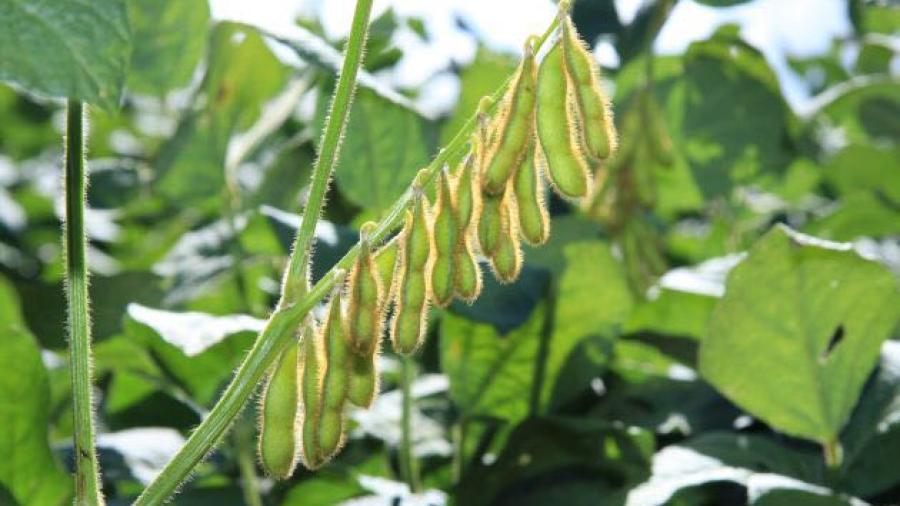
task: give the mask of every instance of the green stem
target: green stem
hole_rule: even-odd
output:
[[[843,450],[838,440],[834,440],[823,443],[823,453],[826,466],[830,473],[834,473],[839,469],[842,464],[843,458]]]
[[[349,38],[347,43],[343,62],[326,121],[320,145],[319,155],[313,167],[309,195],[298,232],[295,238],[288,267],[285,272],[282,290],[282,302],[292,303],[305,290],[306,280],[302,279],[310,254],[310,246],[314,236],[315,227],[321,213],[327,188],[335,165],[339,158],[341,141],[345,130],[356,86],[357,74],[361,65],[368,31],[368,24],[373,0],[357,0]]]
[[[402,371],[401,380],[402,404],[401,433],[401,439],[398,451],[403,479],[414,494],[420,490],[418,464],[415,458],[412,437],[412,414],[413,400],[411,392],[411,386],[416,376],[416,365],[413,359],[407,356],[401,356]]]
[[[99,483],[99,467],[94,445],[90,342],[90,312],[84,217],[86,180],[84,154],[84,111],[81,102],[69,100],[66,123],[65,185],[65,217],[64,221],[66,278],[70,368],[73,392],[75,474],[76,490],[75,505],[93,506],[104,504]]]
[[[283,294],[282,301],[269,318],[267,324],[238,368],[228,386],[207,417],[191,435],[185,444],[135,502],[135,506],[157,505],[163,503],[187,477],[191,471],[216,445],[256,388],[266,371],[294,337],[294,332],[308,312],[320,301],[330,294],[336,280],[336,271],[349,269],[359,253],[358,243],[298,301],[292,301],[288,294]],[[441,150],[427,168],[429,179],[447,162],[461,158],[477,119],[473,114],[445,149]],[[385,238],[400,224],[404,211],[410,206],[412,193],[409,187],[369,236],[375,244]],[[556,27],[557,19],[552,24],[540,39],[536,47],[540,47]],[[508,86],[508,80],[494,93],[495,103]],[[296,253],[290,261],[302,271],[303,262],[295,261]],[[313,225],[302,242],[308,243],[314,230]],[[297,280],[288,274],[286,280]],[[290,288],[285,284],[283,292]],[[313,208],[307,204],[307,210]]]

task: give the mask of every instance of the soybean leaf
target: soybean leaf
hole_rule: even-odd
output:
[[[893,462],[893,456],[900,452],[900,342],[886,341],[882,346],[880,362],[876,371],[870,379],[851,418],[841,436],[844,457],[839,484],[843,489],[856,495],[866,497],[883,492],[900,482],[900,477]]]
[[[872,192],[856,191],[845,196],[837,202],[837,205],[826,214],[810,222],[804,227],[804,231],[814,235],[834,240],[849,241],[863,236],[876,237],[884,237],[900,233],[900,202],[895,204]]]
[[[428,123],[416,114],[393,103],[364,88],[359,91],[353,106],[343,142],[341,156],[335,171],[335,177],[342,194],[355,204],[379,214],[387,210],[406,188],[418,170],[428,162],[430,143],[426,133]],[[321,106],[318,113],[319,125],[324,125],[326,110]]]
[[[787,136],[786,125],[790,112],[780,93],[776,77],[759,52],[736,37],[721,33],[710,40],[691,44],[685,62],[685,80],[681,88],[674,93],[682,93],[681,113],[683,118],[680,132],[686,142],[683,150],[705,197],[727,194],[733,184],[749,181],[764,171],[778,171],[786,165],[788,159],[784,147]]]
[[[135,0],[128,3],[128,13],[135,40],[139,41],[132,54],[128,80],[129,88],[137,92],[163,96],[169,90],[187,85],[193,75],[206,47],[210,14],[207,0]]]
[[[159,191],[170,199],[180,201],[182,205],[187,201],[207,198],[220,194],[224,183],[224,171],[226,151],[232,135],[250,127],[260,115],[263,105],[281,89],[287,76],[286,69],[268,48],[259,33],[250,27],[236,23],[219,22],[210,33],[208,66],[200,91],[199,107],[186,113],[177,130],[161,149],[156,165],[161,173],[157,182]]]
[[[211,400],[220,384],[227,379],[258,331],[262,329],[265,322],[245,315],[216,316],[198,312],[173,312],[153,309],[131,303],[128,308],[128,316],[125,321],[125,331],[127,335],[146,346],[157,359],[163,363],[166,370],[178,384],[183,385],[201,405]]]
[[[67,97],[112,108],[118,104],[125,81],[132,41],[124,0],[97,0],[86,3],[78,0],[1,0],[0,5],[0,79],[12,82],[34,93],[51,97]]]
[[[572,243],[563,249],[567,268],[559,279],[553,331],[547,346],[546,367],[548,371],[562,371],[555,382],[548,381],[544,383],[541,395],[542,401],[554,406],[561,406],[583,391],[590,388],[590,380],[601,372],[605,362],[603,349],[617,332],[619,326],[628,318],[633,306],[633,297],[623,273],[607,244],[600,241]]]
[[[48,423],[50,394],[47,376],[35,339],[19,326],[7,325],[5,321],[0,331],[2,343],[0,350],[0,400],[0,421],[4,434],[0,441],[0,455],[4,456],[0,464],[0,489],[11,495],[13,504],[29,505],[61,505],[67,502],[71,491],[67,474],[61,471],[55,462],[48,443]]]
[[[733,402],[778,430],[820,442],[835,441],[855,404],[865,381],[876,362],[881,344],[895,327],[900,307],[896,280],[886,268],[857,256],[849,244],[830,243],[778,226],[761,238],[748,255],[729,275],[725,294],[712,314],[708,334],[701,344],[699,362],[702,375]]]
[[[544,322],[545,308],[540,304],[525,324],[502,337],[493,326],[468,320],[450,313],[443,315],[440,328],[441,368],[450,378],[450,397],[466,416],[487,416],[515,422],[524,418],[528,413],[536,379],[535,373],[540,355],[540,331]]]
[[[900,157],[900,147],[892,147],[858,144],[852,144],[842,149],[824,166],[823,171],[827,182],[842,194],[848,194],[856,190],[866,190],[884,194],[888,199],[900,204],[900,165],[896,164]]]
[[[604,421],[562,417],[528,418],[514,429],[494,463],[477,463],[467,470],[458,486],[456,499],[460,505],[534,505],[561,504],[582,506],[593,505],[621,505],[627,488],[647,477],[647,465],[653,446],[653,436],[648,431],[617,426]]]
[[[728,482],[751,488],[756,480],[765,479],[770,476],[786,476],[815,483],[821,475],[821,464],[816,453],[791,449],[761,436],[719,432],[710,432],[692,439],[685,443],[665,447],[653,456],[651,479],[629,491],[626,506],[662,506],[680,491],[715,483]]]
[[[856,498],[837,493],[825,487],[812,485],[796,480],[776,475],[759,475],[753,478],[748,485],[748,504],[752,506],[869,506],[865,502]]]
[[[870,143],[874,140],[893,142],[900,140],[900,123],[897,119],[900,108],[900,89],[897,78],[878,76],[868,76],[845,82],[836,85],[822,94],[824,100],[816,103],[817,107],[812,118],[832,128],[839,128],[844,138],[851,143]]]

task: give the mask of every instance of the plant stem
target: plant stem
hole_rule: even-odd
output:
[[[402,368],[401,383],[402,400],[401,439],[398,451],[403,479],[414,494],[420,490],[419,480],[418,463],[415,457],[412,438],[412,412],[413,400],[411,392],[411,387],[416,375],[416,364],[412,358],[404,355],[401,359]]]
[[[196,429],[185,444],[135,502],[135,506],[157,505],[163,503],[218,442],[254,391],[267,370],[294,337],[294,332],[308,312],[320,301],[330,294],[337,278],[335,272],[339,269],[348,270],[360,251],[357,243],[329,272],[318,281],[306,295],[293,302],[283,293],[282,301],[269,318],[267,324],[237,370],[230,383],[207,417]],[[427,168],[429,179],[445,164],[462,156],[476,120],[474,113],[445,148],[441,150]],[[403,213],[410,205],[412,193],[409,187],[369,236],[374,244],[382,240],[400,224]],[[540,39],[536,47],[540,47],[556,27],[557,19],[552,24]],[[494,93],[495,103],[509,84],[508,80]],[[313,222],[303,241],[308,244],[314,230]],[[294,254],[292,260],[302,272],[303,262],[294,261]]]
[[[368,31],[368,21],[370,16],[373,0],[357,0],[349,38],[346,47],[342,66],[327,117],[320,145],[319,154],[313,168],[309,195],[298,232],[295,238],[288,267],[285,272],[282,289],[282,302],[295,302],[294,298],[302,294],[307,280],[301,279],[310,255],[310,246],[314,237],[315,227],[321,213],[328,184],[340,153],[340,147],[354,95],[358,72],[361,65]]]
[[[84,109],[80,102],[70,100],[67,107],[65,152],[65,215],[64,222],[66,281],[70,366],[73,394],[75,478],[75,505],[95,506],[103,503],[99,482],[99,467],[94,445],[94,424],[93,417],[90,344],[90,312],[84,216],[86,179],[84,153]]]
[[[824,460],[827,468],[830,472],[834,472],[838,470],[842,464],[843,458],[843,450],[839,441],[833,440],[823,443],[823,450]]]

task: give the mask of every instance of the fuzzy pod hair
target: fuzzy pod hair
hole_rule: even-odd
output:
[[[496,141],[487,154],[482,179],[482,187],[484,192],[490,195],[497,195],[504,191],[507,182],[523,157],[534,134],[534,120],[536,89],[536,68],[534,50],[531,38],[525,47],[525,55],[501,104],[500,109],[494,122]]]
[[[456,276],[455,272],[454,255],[459,229],[454,190],[448,168],[444,167],[439,176],[438,183],[437,197],[432,212],[430,274],[430,298],[438,307],[445,307],[453,300]]]
[[[364,356],[371,355],[380,340],[383,327],[384,307],[384,291],[382,281],[369,238],[376,224],[368,221],[361,229],[360,238],[360,251],[351,270],[348,283],[348,298],[345,324],[348,332],[349,341],[354,352]]]
[[[531,245],[542,245],[548,240],[550,232],[550,221],[545,202],[545,189],[540,167],[545,166],[546,162],[541,158],[540,154],[535,148],[534,143],[531,143],[526,155],[513,177],[512,185],[518,217],[518,227],[525,242]]]
[[[341,278],[335,288],[328,305],[328,312],[321,330],[325,351],[325,368],[322,383],[322,391],[317,439],[319,452],[326,461],[331,459],[339,450],[343,442],[345,426],[344,409],[349,383],[349,371],[351,351],[342,306],[344,286]]]
[[[283,352],[269,376],[263,391],[260,409],[260,425],[258,451],[260,463],[266,474],[278,480],[284,480],[291,476],[297,461],[297,451],[298,445],[296,428],[299,402],[298,377],[299,342],[293,341]]]
[[[519,237],[518,220],[518,213],[512,188],[508,188],[500,202],[498,220],[499,226],[497,240],[497,246],[493,254],[489,256],[490,265],[497,280],[504,284],[511,283],[517,279],[521,271],[523,261]]]
[[[482,210],[481,193],[475,166],[475,153],[470,153],[461,164],[453,181],[454,192],[456,196],[458,223],[458,230],[456,236],[456,242],[453,253],[455,294],[460,299],[469,304],[473,303],[480,293],[482,285],[481,270],[474,252],[473,239],[478,220]]]
[[[424,339],[427,328],[429,260],[432,241],[429,223],[428,203],[420,185],[414,185],[414,200],[412,209],[408,210],[404,227],[401,233],[398,249],[394,291],[394,313],[391,323],[391,337],[394,350],[402,354],[411,354],[418,348]]]
[[[597,161],[608,158],[616,149],[616,134],[611,105],[600,85],[600,69],[586,45],[579,37],[570,17],[566,15],[561,18],[562,31],[561,36],[565,74],[572,86],[574,103],[577,104],[575,118],[579,127],[579,141],[588,157]]]
[[[300,424],[301,444],[301,460],[305,468],[312,470],[317,469],[327,461],[320,451],[318,441],[320,410],[322,402],[322,381],[325,356],[321,333],[316,329],[312,317],[308,317],[302,329],[301,342],[301,348],[299,357],[301,384],[301,420]]]
[[[590,177],[588,164],[577,138],[578,132],[574,129],[577,122],[573,116],[573,107],[570,98],[570,85],[566,75],[561,43],[557,41],[545,56],[538,70],[537,89],[536,127],[539,146],[547,163],[546,176],[557,193],[566,198],[582,198],[590,193]]]

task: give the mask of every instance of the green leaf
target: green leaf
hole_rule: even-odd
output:
[[[112,108],[118,104],[125,80],[132,42],[124,0],[95,0],[88,3],[74,0],[0,0],[0,76],[0,80],[10,81],[34,93],[51,97],[66,97]]]
[[[752,506],[868,506],[868,503],[855,498],[836,493],[828,488],[816,486],[779,476],[761,476],[752,482],[748,492],[749,498],[748,504]]]
[[[428,162],[430,141],[424,133],[428,124],[414,113],[383,98],[368,90],[359,90],[351,112],[344,137],[341,156],[335,171],[335,177],[342,194],[355,204],[380,214],[387,210],[406,188],[418,170]],[[321,106],[318,114],[319,124],[323,126],[326,112]]]
[[[897,119],[900,108],[900,86],[897,78],[878,76],[867,76],[841,83],[820,94],[822,99],[814,113],[813,119],[831,128],[839,128],[846,141],[852,144],[876,141],[900,142],[900,123]]]
[[[133,91],[161,96],[171,89],[187,86],[206,48],[210,16],[207,0],[134,0],[128,3],[128,13],[135,40],[139,41],[132,54],[127,86]]]
[[[223,192],[225,156],[232,135],[249,128],[259,118],[264,104],[283,88],[288,71],[268,48],[259,33],[250,27],[236,23],[220,22],[214,27],[210,36],[208,66],[200,91],[202,99],[197,101],[204,107],[186,113],[176,132],[162,148],[156,164],[159,171],[158,189],[168,198],[182,202],[218,196]]]
[[[897,284],[892,274],[880,265],[860,258],[848,244],[830,243],[778,226],[765,235],[750,251],[748,257],[731,272],[726,285],[726,292],[711,316],[708,335],[701,344],[699,361],[701,374],[733,402],[780,431],[821,442],[835,441],[855,404],[865,381],[876,362],[881,344],[894,328],[900,311]]]
[[[515,428],[494,463],[477,462],[465,472],[456,489],[455,503],[470,506],[505,504],[527,506],[562,504],[569,506],[621,506],[626,489],[646,478],[647,464],[654,445],[652,433],[633,427],[626,427],[599,420],[588,420],[578,417],[529,418]]]
[[[860,237],[883,237],[900,233],[900,208],[873,193],[864,191],[857,191],[847,195],[827,214],[806,224],[804,231],[814,235],[834,240],[851,241]]]
[[[649,480],[630,491],[626,506],[662,506],[680,491],[728,481],[751,489],[762,479],[791,477],[796,479],[816,482],[822,471],[818,454],[791,449],[762,436],[719,432],[710,432],[680,444],[665,447],[653,457],[652,474]]]
[[[204,404],[212,400],[220,385],[228,378],[263,325],[264,321],[243,315],[216,316],[198,312],[188,312],[180,313],[153,309],[131,303],[128,307],[128,316],[125,320],[125,334],[146,346],[163,365],[165,370],[178,383],[185,386],[198,403]]]
[[[547,362],[546,367],[548,371],[562,371],[556,382],[544,382],[541,398],[543,402],[560,407],[572,397],[589,388],[591,379],[601,372],[598,368],[605,362],[604,352],[591,348],[603,341],[609,342],[616,334],[618,327],[627,320],[633,306],[633,297],[619,263],[613,256],[608,244],[598,241],[568,244],[564,249],[566,269],[559,280],[553,332],[548,344]],[[582,367],[571,367],[576,351],[582,351],[594,356],[593,365],[582,362]]]
[[[852,416],[841,436],[844,458],[839,482],[842,489],[859,496],[867,497],[886,491],[900,482],[900,474],[893,462],[893,456],[900,452],[900,389],[900,342],[887,340],[882,347],[879,366],[868,383]]]
[[[460,76],[461,94],[453,116],[442,127],[440,141],[442,145],[450,141],[472,114],[476,112],[478,104],[482,97],[492,95],[497,89],[515,69],[515,61],[508,57],[489,52],[485,48],[480,48],[471,64],[463,70]]]
[[[528,415],[537,364],[540,359],[540,333],[545,313],[544,305],[539,305],[525,324],[502,337],[491,325],[473,322],[447,312],[442,319],[440,328],[441,370],[450,377],[450,397],[467,417],[485,416],[503,419],[514,423]]]
[[[900,165],[896,164],[900,157],[900,147],[866,145],[862,144],[851,144],[834,155],[825,166],[823,171],[827,182],[843,195],[858,190],[865,190],[881,193],[895,202],[900,203]]]
[[[622,330],[626,333],[648,332],[665,336],[689,338],[698,340],[707,334],[707,326],[710,315],[716,303],[716,298],[706,295],[662,288],[657,296],[651,300],[638,303]]]
[[[764,171],[777,171],[786,167],[788,159],[783,147],[787,136],[786,125],[790,111],[781,95],[776,77],[759,52],[736,37],[720,34],[712,39],[692,44],[687,53],[685,64],[685,80],[680,89],[683,96],[681,106],[683,118],[681,133],[686,143],[682,148],[705,197],[728,195],[733,184],[749,181]]]
[[[50,394],[47,376],[38,347],[33,337],[19,327],[8,325],[4,325],[0,330],[2,345],[0,349],[0,370],[4,371],[0,379],[0,423],[4,433],[0,441],[0,455],[5,456],[0,463],[0,492],[4,489],[13,497],[14,503],[26,506],[61,505],[69,501],[71,491],[68,475],[61,471],[55,462],[48,443],[48,423]]]

